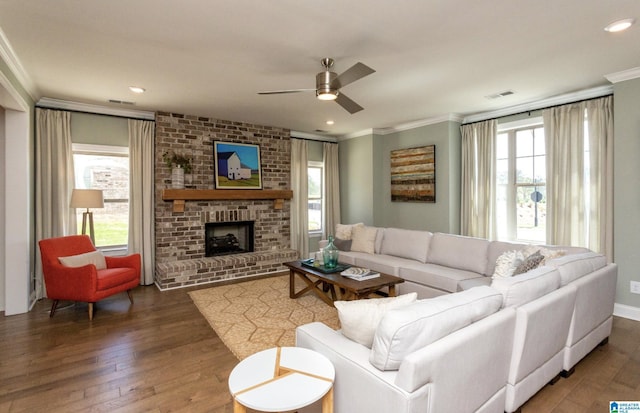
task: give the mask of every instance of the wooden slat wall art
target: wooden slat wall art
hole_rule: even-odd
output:
[[[430,145],[416,148],[394,150],[390,152],[391,164],[391,200],[395,201],[436,203],[435,172],[436,163],[435,156],[435,145]]]

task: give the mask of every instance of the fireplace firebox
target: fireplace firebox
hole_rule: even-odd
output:
[[[233,222],[217,222],[205,224],[205,256],[209,257],[250,252],[254,252],[254,221],[237,221]]]

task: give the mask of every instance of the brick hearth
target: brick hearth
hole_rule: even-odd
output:
[[[290,171],[290,131],[285,129],[185,115],[158,112],[156,119],[155,188],[156,284],[162,289],[168,289],[277,272],[285,270],[281,263],[297,258],[297,252],[290,249],[290,200],[285,201],[282,209],[275,209],[272,200],[238,200],[186,201],[184,212],[172,212],[172,203],[161,200],[161,190],[170,187],[170,169],[163,163],[162,154],[168,150],[183,153],[193,158],[193,189],[214,189],[213,142],[219,141],[260,145],[263,189],[289,189]],[[204,227],[206,222],[222,222],[226,221],[255,221],[254,252],[217,257],[205,257]]]

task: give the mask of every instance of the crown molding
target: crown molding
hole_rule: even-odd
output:
[[[56,109],[80,112],[107,115],[114,116],[147,120],[155,120],[155,112],[138,110],[115,108],[92,104],[75,102],[44,97],[38,101],[36,106],[44,108]]]
[[[386,135],[402,131],[409,130],[424,126],[446,122],[453,122],[462,123],[463,117],[457,114],[447,114],[441,116],[425,119],[409,122],[385,128],[378,128],[368,129],[341,136],[338,140],[346,140],[367,135]]]
[[[10,70],[22,86],[34,102],[38,93],[34,83],[22,65],[19,59],[13,49],[3,30],[0,27],[0,57],[7,65]]]
[[[559,105],[600,97],[613,93],[613,88],[611,84],[599,87],[593,88],[536,101],[500,109],[493,111],[475,114],[464,117],[462,124],[472,123],[485,120],[498,118],[525,112],[537,110]]]
[[[374,129],[374,134],[385,135],[402,131],[414,129],[420,127],[436,124],[444,122],[455,122],[462,123],[463,117],[457,114],[448,114],[440,116],[426,119],[424,119],[410,122],[390,127]]]
[[[630,69],[610,74],[604,76],[607,80],[615,84],[624,81],[640,78],[640,67],[636,67]]]

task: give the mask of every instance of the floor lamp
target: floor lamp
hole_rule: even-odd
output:
[[[70,206],[72,208],[86,208],[86,212],[83,212],[82,233],[85,236],[87,227],[87,219],[89,222],[89,235],[92,242],[95,246],[94,226],[93,221],[93,213],[89,211],[89,208],[103,208],[104,206],[103,194],[102,190],[94,189],[73,189]]]

